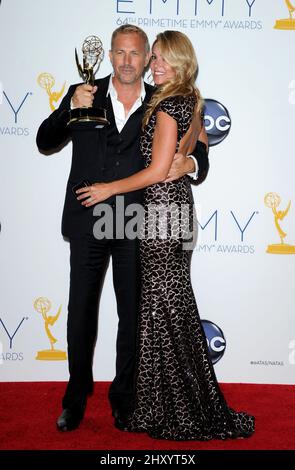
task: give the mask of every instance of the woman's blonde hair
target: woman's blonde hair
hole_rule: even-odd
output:
[[[175,77],[158,87],[151,99],[143,119],[143,127],[147,124],[153,112],[160,102],[166,98],[179,95],[185,96],[195,94],[197,99],[197,110],[200,110],[202,106],[202,99],[199,91],[195,84],[198,72],[198,65],[195,52],[191,42],[186,35],[178,31],[169,30],[158,34],[153,44],[158,46],[161,54],[167,63],[171,66],[175,73]]]

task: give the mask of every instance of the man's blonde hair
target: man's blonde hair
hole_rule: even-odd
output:
[[[124,24],[116,29],[112,34],[111,43],[111,49],[113,49],[113,46],[115,38],[120,34],[137,34],[142,37],[144,41],[146,54],[148,54],[150,50],[150,47],[148,38],[145,32],[140,28],[136,26],[128,24]]]

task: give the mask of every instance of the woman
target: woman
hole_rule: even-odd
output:
[[[145,219],[140,244],[142,275],[142,286],[138,341],[138,356],[135,401],[134,410],[129,420],[129,431],[148,432],[151,437],[180,440],[184,439],[205,440],[218,438],[222,439],[249,436],[254,432],[254,418],[243,413],[237,413],[229,409],[219,388],[208,352],[206,340],[199,316],[191,284],[190,273],[190,252],[183,246],[189,237],[193,223],[193,200],[190,185],[186,177],[181,178],[175,182],[164,182],[176,150],[187,155],[193,149],[202,126],[200,115],[202,101],[195,83],[197,72],[197,60],[191,43],[185,35],[176,31],[166,31],[158,35],[152,49],[151,70],[157,87],[144,117],[141,146],[146,168],[130,177],[107,184],[99,184],[88,194],[87,189],[81,190],[83,196],[87,195],[99,202],[115,194],[120,194],[146,187],[144,194]]]

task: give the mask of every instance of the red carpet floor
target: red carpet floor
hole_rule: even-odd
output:
[[[113,427],[113,421],[107,397],[109,383],[96,383],[94,394],[89,399],[85,417],[79,429],[68,433],[61,433],[56,430],[55,421],[61,410],[60,402],[66,384],[59,382],[26,382],[22,383],[0,383],[1,398],[0,403],[0,450],[7,450],[149,450],[284,450],[295,450],[295,386],[275,385],[231,384],[222,384],[222,388],[229,405],[237,410],[246,411],[256,416],[256,432],[251,438],[235,440],[202,442],[190,441],[179,442],[171,441],[154,440],[143,434],[120,432]]]

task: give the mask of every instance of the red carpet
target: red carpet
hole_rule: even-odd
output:
[[[295,449],[295,387],[287,385],[222,384],[222,388],[230,406],[238,410],[246,411],[256,416],[256,433],[249,439],[201,442],[191,441],[180,442],[155,440],[148,437],[144,434],[137,434],[121,432],[114,428],[109,405],[107,398],[108,383],[96,383],[95,392],[89,399],[85,417],[79,429],[68,433],[61,433],[56,430],[55,421],[61,410],[60,402],[66,384],[59,382],[26,382],[22,383],[0,383],[1,396],[0,405],[0,450],[51,450],[55,449],[74,450],[170,450],[257,450],[288,450]]]

